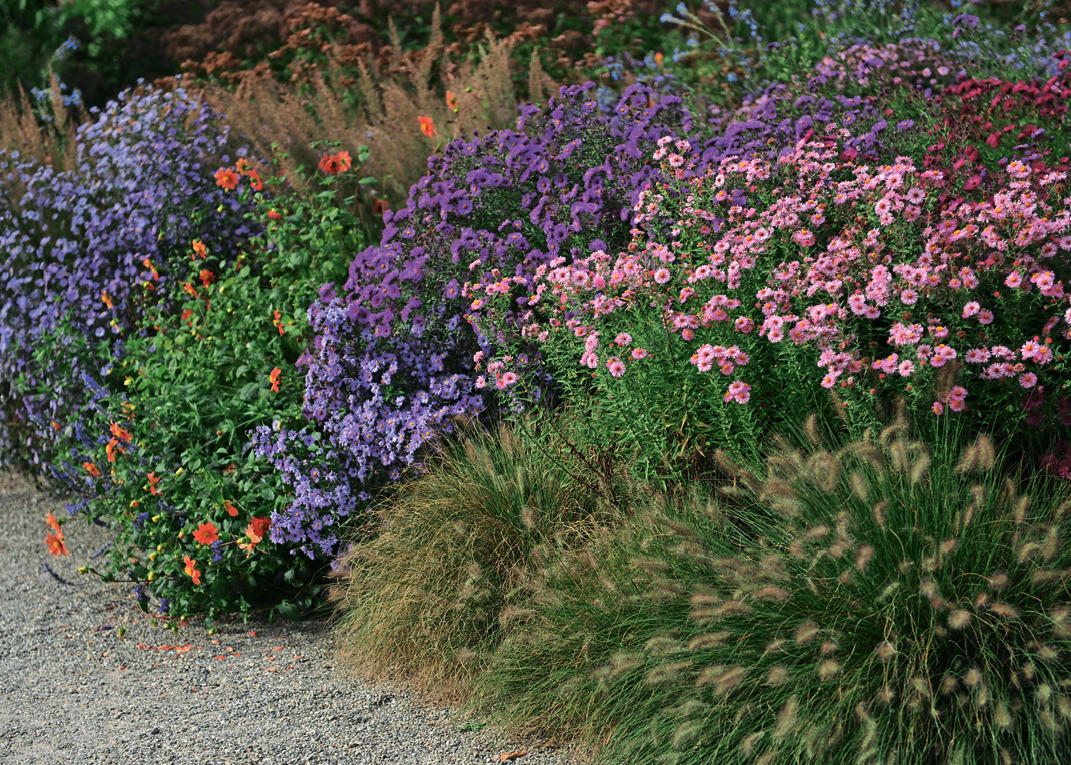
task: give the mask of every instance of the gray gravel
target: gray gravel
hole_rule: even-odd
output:
[[[110,585],[76,571],[108,538],[108,530],[74,521],[65,527],[71,558],[51,558],[44,543],[46,513],[65,514],[63,503],[43,496],[20,476],[0,471],[0,710],[0,763],[218,763],[477,764],[502,762],[502,753],[528,752],[509,761],[523,765],[572,765],[576,756],[533,740],[509,740],[484,731],[469,731],[453,711],[423,707],[401,688],[346,677],[334,668],[326,622],[225,624],[212,637],[194,620],[174,633],[152,625],[149,617],[133,609],[128,585]]]

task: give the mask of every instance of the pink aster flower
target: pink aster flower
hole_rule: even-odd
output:
[[[743,334],[748,334],[754,330],[755,324],[754,320],[749,317],[741,316],[734,321],[734,328],[736,332]]]
[[[732,401],[741,404],[747,403],[750,398],[750,394],[751,386],[741,381],[735,381],[730,384],[728,391],[723,398],[726,403]]]
[[[631,357],[635,360],[639,360],[644,358],[649,354],[646,350],[642,348],[633,348],[631,352]]]
[[[1021,386],[1026,389],[1034,388],[1037,383],[1037,376],[1030,371],[1019,376],[1018,381]]]
[[[507,372],[496,379],[495,383],[497,388],[501,390],[505,389],[517,383],[520,377],[514,372]]]
[[[617,357],[610,357],[606,362],[606,366],[611,375],[616,378],[620,377],[624,374],[625,366],[623,362]]]

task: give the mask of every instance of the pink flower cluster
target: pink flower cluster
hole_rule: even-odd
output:
[[[634,238],[627,251],[612,255],[599,251],[569,264],[562,257],[537,270],[535,295],[524,317],[524,337],[543,343],[555,341],[564,329],[584,341],[580,364],[594,370],[602,365],[615,377],[626,376],[631,365],[652,363],[652,331],[675,336],[691,350],[683,354],[698,371],[736,377],[763,344],[809,349],[821,387],[854,388],[861,396],[900,380],[899,390],[929,391],[934,413],[967,411],[967,400],[993,394],[1027,408],[1022,391],[1057,391],[1071,332],[1068,280],[1071,276],[1071,197],[1062,196],[1067,180],[1063,172],[1038,171],[1025,161],[1007,162],[1000,182],[969,192],[938,170],[921,170],[904,155],[885,165],[863,165],[842,151],[848,131],[831,127],[823,138],[801,143],[774,162],[746,156],[727,159],[706,173],[642,192],[633,211]],[[694,167],[695,158],[686,143],[666,138],[655,154],[667,173]],[[748,402],[752,385],[736,378],[720,393],[725,401]],[[465,289],[490,301],[493,285],[468,284]],[[759,380],[763,369],[752,369],[751,384]],[[614,337],[612,348],[602,344],[602,337]],[[1061,395],[1055,405],[1071,407]]]

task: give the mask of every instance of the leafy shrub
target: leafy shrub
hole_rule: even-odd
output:
[[[116,356],[148,305],[173,303],[182,290],[175,270],[184,273],[191,240],[200,237],[222,257],[232,257],[243,239],[255,231],[244,218],[242,204],[215,184],[210,172],[235,149],[218,115],[181,90],[126,92],[76,130],[77,155],[70,170],[61,170],[14,150],[0,153],[0,176],[6,193],[0,199],[0,345],[0,447],[5,463],[21,458],[35,465],[47,461],[54,422],[68,423],[87,395],[80,375],[98,370],[76,365],[61,373],[57,357],[33,357],[40,337],[66,320],[87,339],[115,341]]]
[[[70,353],[85,336],[56,333],[41,336],[39,354],[69,359],[96,350],[104,367],[98,379],[94,368],[86,383],[95,394],[73,423],[56,435],[62,449],[53,472],[80,496],[71,506],[89,520],[105,520],[118,531],[103,572],[105,579],[123,579],[138,583],[135,592],[144,609],[152,597],[162,612],[211,616],[259,609],[296,617],[317,606],[334,537],[320,539],[312,529],[301,551],[288,540],[275,515],[289,503],[282,472],[254,454],[249,441],[259,425],[275,432],[291,432],[301,425],[302,381],[294,366],[309,340],[307,310],[321,282],[345,275],[349,253],[366,245],[371,236],[353,218],[352,199],[338,199],[336,189],[340,173],[329,177],[320,193],[310,198],[252,196],[244,178],[238,204],[256,210],[255,225],[265,232],[236,256],[229,257],[194,239],[182,268],[173,269],[175,283],[182,285],[173,305],[150,304],[124,341],[121,358],[107,359],[110,346]],[[261,185],[258,172],[248,162],[230,170],[229,183],[237,184],[242,174],[255,186]]]
[[[484,137],[455,142],[429,161],[429,173],[412,187],[407,207],[383,216],[386,226],[380,244],[357,253],[344,285],[325,285],[309,313],[316,336],[302,363],[307,365],[305,414],[322,437],[323,456],[341,469],[330,486],[312,478],[304,468],[293,484],[296,500],[289,512],[306,525],[317,521],[327,528],[365,503],[379,487],[397,479],[431,438],[450,430],[453,417],[483,412],[486,401],[471,372],[479,341],[466,324],[467,302],[461,298],[460,285],[472,271],[526,275],[559,253],[577,256],[595,247],[613,246],[628,239],[627,211],[641,186],[656,172],[644,158],[659,133],[690,129],[689,117],[672,97],[657,103],[653,92],[637,86],[626,93],[611,115],[603,114],[588,93],[590,87],[567,87],[544,108],[527,107],[515,131],[495,131]],[[286,459],[288,442],[276,440],[273,459]]]
[[[558,550],[583,546],[607,509],[606,500],[576,479],[587,469],[578,456],[563,448],[555,431],[501,426],[493,433],[469,426],[434,448],[420,470],[390,489],[375,511],[382,528],[354,544],[339,560],[343,574],[335,595],[340,617],[335,634],[343,657],[364,672],[398,672],[437,692],[460,692],[465,681],[480,671],[511,622],[525,613],[533,579],[543,562]]]
[[[781,445],[759,473],[736,467],[732,506],[669,503],[653,524],[637,524],[594,560],[568,559],[551,571],[533,602],[531,623],[505,642],[478,683],[479,697],[497,715],[598,742],[601,762],[883,762],[891,761],[1054,762],[1067,758],[1071,707],[1065,677],[1071,610],[1066,591],[1069,494],[1040,476],[1023,487],[1003,472],[991,442],[984,436],[957,454],[950,437],[934,450],[911,438],[901,420],[880,433],[835,449]]]

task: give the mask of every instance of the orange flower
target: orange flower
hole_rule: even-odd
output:
[[[114,422],[111,422],[110,429],[111,434],[122,441],[129,443],[132,439],[132,434],[124,429],[118,424]]]
[[[58,521],[54,515],[50,510],[46,516],[46,524],[57,534],[61,534],[61,529]]]
[[[201,585],[201,572],[195,568],[195,561],[188,555],[184,555],[183,558],[185,566],[185,573],[191,577],[195,585]]]
[[[160,478],[155,476],[155,471],[148,473],[147,479],[148,477],[149,489],[151,495],[155,496],[160,492],[157,488]]]
[[[285,334],[283,323],[281,319],[281,313],[276,308],[273,312],[273,324],[278,330],[280,336]]]
[[[155,281],[159,279],[159,275],[157,271],[151,262],[148,258],[144,258],[142,263],[146,268],[150,270],[152,276],[152,280]]]
[[[119,445],[119,441],[113,437],[106,446],[106,453],[109,464],[115,462],[117,453],[125,453],[125,450]]]
[[[335,155],[324,155],[319,162],[319,169],[324,172],[330,174],[335,174],[344,172],[350,168],[352,164],[352,159],[350,154],[346,151],[341,151]]]
[[[209,545],[219,540],[218,528],[211,522],[203,522],[193,534],[193,538],[202,545]]]
[[[282,218],[282,216],[279,212],[274,209],[269,209],[267,213],[267,218],[274,220],[278,220]]]
[[[232,191],[237,187],[239,176],[233,169],[220,167],[213,175],[216,181],[217,185],[228,191]]]
[[[69,551],[65,543],[63,535],[60,531],[55,534],[47,534],[45,540],[50,552],[54,556],[69,556]]]
[[[102,300],[108,309],[113,308],[113,302],[107,292],[102,290],[101,295]]]
[[[238,509],[229,501],[224,500],[224,506],[228,514],[232,517],[236,517],[239,513]]]
[[[82,463],[83,468],[87,471],[87,473],[93,477],[98,477],[101,475],[101,471],[97,468],[93,462],[86,461]]]
[[[216,278],[214,273],[207,269],[201,269],[199,272],[199,278],[206,289]]]
[[[435,126],[432,118],[425,116],[418,116],[418,121],[420,125],[422,134],[430,138],[435,136]]]
[[[245,530],[245,535],[249,538],[249,542],[239,542],[238,547],[246,551],[248,556],[266,535],[270,527],[270,518],[264,516],[253,518]]]
[[[271,383],[271,390],[276,393],[279,392],[279,380],[281,373],[281,369],[277,367],[274,367],[269,376]]]
[[[61,426],[55,421],[51,421],[51,426],[53,430],[58,432],[61,428]]]
[[[389,208],[386,200],[376,198],[372,208],[375,215],[382,217],[382,216]]]
[[[197,293],[195,288],[193,287],[191,283],[187,281],[183,285],[183,289],[193,297],[197,298]]]
[[[657,66],[661,66],[664,58],[663,54],[660,52],[656,52],[654,55],[654,61]]]
[[[201,240],[197,239],[192,241],[192,248],[195,255],[199,258],[203,259],[206,257],[207,251],[206,247]]]
[[[453,92],[447,89],[445,96],[446,105],[453,111],[457,112],[459,108],[458,96]]]
[[[331,155],[324,155],[319,162],[318,166],[321,171],[328,174],[334,174],[340,172],[339,164],[335,156]]]
[[[258,191],[262,190],[263,186],[259,173],[255,170],[251,170],[248,174],[250,178],[250,186],[253,190]]]
[[[262,516],[253,518],[246,530],[246,534],[252,539],[258,542],[265,536],[266,536],[271,524],[270,518],[266,516]]]
[[[246,158],[239,158],[236,163],[236,170],[241,175],[249,175],[256,172],[252,167],[252,166]]]

